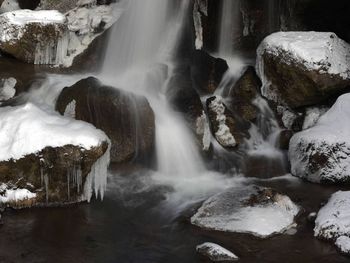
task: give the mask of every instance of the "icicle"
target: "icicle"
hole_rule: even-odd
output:
[[[88,201],[89,202],[91,200],[92,194],[94,191],[96,199],[97,198],[99,194],[102,201],[103,199],[105,190],[106,190],[108,170],[108,168],[110,160],[110,144],[107,150],[103,156],[98,159],[92,167],[90,172],[87,177],[84,186],[84,190],[83,199]]]
[[[49,178],[47,174],[45,174],[44,177],[45,188],[46,198],[46,203],[48,203],[49,191],[49,187],[48,189],[49,183]]]

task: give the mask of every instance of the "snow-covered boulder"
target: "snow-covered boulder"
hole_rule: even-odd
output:
[[[98,79],[91,77],[86,79],[81,80],[72,86],[63,89],[57,100],[56,108],[61,114],[91,123],[106,133],[109,137],[111,141],[111,161],[115,163],[126,163],[132,161],[147,161],[152,157],[154,148],[155,138],[155,120],[154,113],[146,98],[142,96],[138,96],[115,88],[103,85]]]
[[[310,181],[320,183],[350,183],[350,131],[349,127],[350,119],[350,93],[340,96],[336,102],[329,111],[322,115],[313,127],[305,130],[294,135],[290,141],[289,156],[291,164],[291,170],[292,174]]]
[[[223,98],[219,96],[214,96],[206,100],[208,116],[212,132],[214,136],[221,146],[228,148],[232,148],[243,142],[244,138],[249,137],[247,133],[250,126],[248,122],[243,121],[237,116],[227,108],[227,107],[224,103]]]
[[[107,167],[109,163],[109,139],[102,131],[98,130],[90,124],[63,117],[55,112],[42,109],[33,104],[29,103],[24,105],[13,107],[0,107],[0,182],[3,186],[0,192],[0,206],[14,206],[19,207],[31,205],[47,205],[69,203],[90,200],[94,185],[95,195],[103,197],[107,178]]]
[[[338,191],[331,196],[326,205],[322,207],[318,213],[315,223],[314,233],[316,237],[317,237],[335,242],[335,245],[344,253],[350,254],[350,191]]]
[[[191,219],[191,223],[205,229],[228,232],[247,233],[254,235],[261,238],[266,238],[278,233],[282,233],[295,225],[294,220],[299,211],[299,207],[292,202],[290,198],[271,189],[254,186],[247,186],[245,187],[237,187],[216,195],[204,202],[197,212]]]
[[[26,10],[16,10],[18,11],[8,12],[0,15],[0,30],[1,34],[0,39],[0,49],[1,51],[12,55],[18,59],[29,63],[42,64],[61,64],[64,57],[62,51],[67,49],[65,40],[67,32],[66,17],[57,11],[51,10],[36,11]]]
[[[260,45],[257,52],[257,69],[263,83],[262,92],[265,97],[278,103],[294,108],[304,106],[313,105],[323,101],[333,95],[348,91],[350,86],[350,45],[340,39],[333,33],[309,32],[279,32],[266,37]]]
[[[209,242],[207,242],[197,246],[196,249],[197,252],[204,257],[208,258],[213,262],[230,262],[235,261],[239,259],[235,254],[219,245]]]

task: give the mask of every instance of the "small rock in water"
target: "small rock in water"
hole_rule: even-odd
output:
[[[203,256],[204,256],[210,259],[211,261],[216,262],[230,262],[238,260],[239,258],[234,254],[230,251],[214,243],[206,242],[196,247],[196,251]]]

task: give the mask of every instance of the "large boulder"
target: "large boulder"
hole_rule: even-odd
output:
[[[265,97],[277,103],[294,108],[312,105],[320,103],[335,95],[338,95],[350,90],[350,45],[340,39],[333,33],[305,32],[279,32],[266,37],[259,47],[257,53],[257,70],[263,82],[262,92]]]
[[[238,116],[228,109],[224,102],[222,97],[218,96],[215,96],[208,98],[206,102],[207,106],[207,110],[210,126],[213,134],[219,144],[226,148],[232,148],[242,143],[245,138],[249,138],[248,130],[250,126],[250,124],[242,119]]]
[[[191,223],[205,229],[225,232],[246,233],[262,238],[266,238],[278,233],[282,233],[295,225],[295,217],[299,212],[299,207],[292,202],[289,197],[278,193],[272,189],[253,186],[248,186],[244,187],[235,187],[224,192],[216,195],[206,200],[191,219]]]
[[[338,191],[331,196],[326,205],[323,206],[318,213],[315,222],[314,234],[316,237],[334,242],[335,244],[343,253],[350,254],[350,227],[349,223],[350,211],[350,191]]]
[[[97,78],[89,77],[78,82],[72,86],[64,88],[58,98],[56,104],[57,111],[66,116],[70,116],[78,120],[82,120],[91,123],[98,128],[102,130],[107,134],[111,141],[111,162],[119,164],[124,164],[130,162],[146,162],[151,161],[154,152],[155,136],[155,119],[153,111],[145,97],[137,95],[108,86],[103,85]]]
[[[291,163],[291,170],[292,174],[310,181],[320,183],[350,183],[350,134],[349,129],[350,117],[350,93],[340,96],[331,109],[319,118],[319,119],[313,127],[298,133],[293,136],[290,143],[289,156]]]
[[[224,75],[228,69],[228,65],[224,59],[218,58],[214,58],[204,51],[200,50],[195,50],[193,54],[192,64],[191,69],[191,75],[193,80],[194,88],[201,94],[199,95],[206,94],[212,94],[218,87]]]
[[[0,107],[0,147],[0,206],[10,206],[16,208],[34,206],[59,205],[90,200],[94,186],[96,197],[99,193],[103,197],[107,179],[107,169],[109,162],[109,141],[107,136],[101,131],[89,124],[63,117],[55,112],[44,111],[33,104],[29,103],[24,105],[13,107]]]
[[[51,10],[36,11],[26,10],[16,10],[18,11],[8,12],[0,15],[0,30],[2,33],[0,39],[0,50],[13,56],[25,62],[39,64],[60,64],[62,57],[62,49],[65,49],[65,40],[68,29],[66,23],[66,17],[57,11]]]
[[[261,82],[256,73],[254,67],[249,66],[231,89],[229,95],[231,99],[232,109],[244,119],[244,120],[253,122],[256,120],[258,112],[258,108],[254,105],[254,101],[259,94],[259,91],[261,86]]]

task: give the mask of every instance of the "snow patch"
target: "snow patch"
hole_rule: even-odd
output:
[[[65,145],[73,145],[88,149],[99,146],[103,142],[108,141],[108,137],[101,131],[90,124],[64,117],[53,111],[44,111],[32,103],[28,103],[24,105],[13,107],[6,107],[0,108],[0,161],[6,161],[12,159],[17,160],[29,154],[36,153],[49,146],[54,147],[61,147]]]
[[[233,147],[237,145],[236,141],[229,128],[226,124],[225,107],[223,103],[222,99],[220,96],[216,96],[215,99],[210,102],[209,107],[216,115],[216,120],[219,122],[218,127],[216,131],[215,132],[215,136],[218,141],[222,146],[227,147]]]
[[[5,184],[0,184],[0,204],[18,203],[19,202],[36,198],[36,194],[29,191],[30,190],[24,189],[20,189],[18,188],[12,189],[8,186]]]
[[[287,107],[283,106],[278,106],[277,108],[277,112],[282,115],[282,120],[284,127],[291,130],[293,125],[295,121],[298,117],[299,116]]]
[[[306,112],[304,121],[302,129],[304,130],[310,128],[314,126],[322,115],[326,113],[329,109],[330,108],[324,107],[310,107],[306,109]]]
[[[228,250],[222,247],[217,244],[209,242],[206,242],[196,247],[196,251],[201,254],[208,257],[214,262],[231,261],[238,260],[238,258],[235,254]]]

